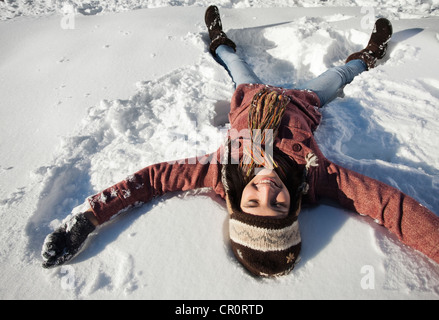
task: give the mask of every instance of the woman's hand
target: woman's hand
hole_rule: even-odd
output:
[[[61,265],[70,260],[79,253],[85,242],[89,234],[94,231],[98,223],[97,222],[92,213],[87,211],[86,213],[81,213],[73,216],[71,219],[64,223],[52,233],[47,236],[44,242],[41,254],[44,260],[43,265],[44,268],[49,268]]]

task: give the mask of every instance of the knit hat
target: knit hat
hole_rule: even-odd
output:
[[[230,214],[229,226],[229,230],[232,250],[239,262],[254,275],[268,277],[285,275],[291,271],[295,265],[301,249],[301,240],[297,216],[290,214],[285,218],[279,219],[253,215],[237,211]]]

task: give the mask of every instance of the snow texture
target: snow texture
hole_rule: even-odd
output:
[[[227,113],[234,86],[227,73],[209,54],[207,30],[204,25],[204,10],[211,3],[204,0],[156,1],[7,1],[0,2],[0,95],[0,222],[2,226],[0,237],[0,299],[425,299],[439,299],[439,266],[427,258],[400,243],[384,229],[371,220],[327,203],[303,210],[299,220],[303,245],[301,260],[290,275],[272,280],[253,279],[235,260],[228,245],[227,216],[224,202],[209,189],[169,195],[124,213],[95,231],[81,254],[68,265],[50,270],[42,269],[40,253],[45,236],[56,228],[68,215],[80,212],[87,197],[123,179],[149,164],[212,152],[218,148],[228,127]],[[439,214],[439,150],[437,146],[439,109],[439,2],[435,0],[351,1],[219,0],[225,32],[238,44],[238,53],[244,57],[263,81],[272,85],[295,86],[318,75],[329,67],[342,64],[347,55],[366,45],[375,17],[384,16],[392,20],[395,34],[389,45],[388,55],[375,69],[361,75],[345,88],[343,94],[323,109],[323,122],[315,134],[323,152],[332,161],[395,186]]]

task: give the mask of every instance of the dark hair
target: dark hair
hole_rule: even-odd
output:
[[[255,176],[254,170],[248,177],[239,164],[233,164],[231,160],[230,147],[231,142],[229,139],[228,144],[228,148],[226,148],[227,156],[226,162],[224,160],[222,171],[222,178],[231,209],[234,212],[243,212],[240,205],[243,191],[246,186]],[[291,202],[289,211],[289,215],[295,214],[300,204],[301,196],[301,192],[298,192],[299,188],[303,181],[303,170],[296,162],[280,151],[275,149],[273,153],[273,159],[277,166],[274,169],[287,188],[291,198]]]

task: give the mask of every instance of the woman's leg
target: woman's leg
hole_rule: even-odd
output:
[[[236,44],[231,40],[227,36],[223,31],[219,9],[213,5],[208,7],[205,13],[205,22],[209,33],[209,37],[211,41],[209,45],[209,50],[219,63],[223,65],[229,73],[235,83],[236,87],[245,83],[260,83],[259,78],[254,73],[245,61],[236,54]]]
[[[342,66],[331,68],[316,78],[306,83],[297,89],[310,90],[316,93],[320,100],[322,107],[336,97],[341,88],[353,81],[354,77],[367,70],[367,66],[365,62],[361,60],[352,60]]]
[[[237,55],[234,49],[229,46],[225,45],[221,45],[215,50],[217,61],[224,66],[229,73],[235,83],[236,87],[241,84],[250,83],[261,83],[260,79],[256,75],[245,61]]]
[[[379,18],[376,22],[368,44],[365,49],[352,54],[347,58],[347,62],[344,66],[332,68],[313,80],[300,87],[300,89],[308,89],[315,92],[320,98],[322,106],[335,98],[339,90],[345,85],[349,83],[360,73],[375,67],[377,60],[381,59],[385,56],[389,42],[393,33],[393,28],[391,22],[384,18]]]

